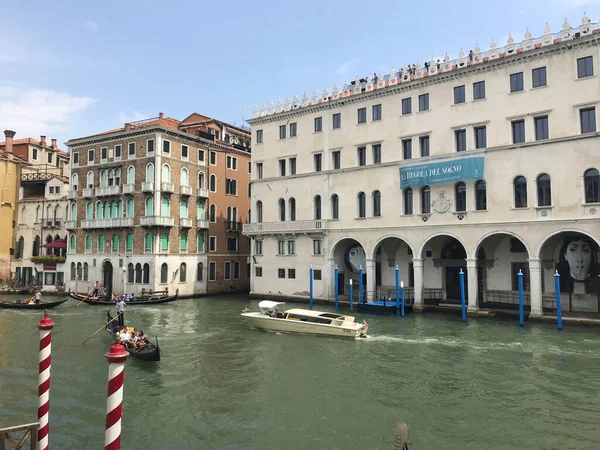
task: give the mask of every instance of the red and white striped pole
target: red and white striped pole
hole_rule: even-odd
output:
[[[37,441],[37,446],[38,450],[48,450],[49,420],[49,395],[51,368],[51,334],[54,324],[48,316],[47,310],[38,325],[40,331],[39,362],[38,389],[38,417],[39,425]]]
[[[128,353],[121,344],[114,344],[106,354],[109,365],[107,407],[105,437],[105,450],[120,450],[120,441],[124,375],[124,365]]]

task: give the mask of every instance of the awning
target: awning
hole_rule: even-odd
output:
[[[57,239],[55,241],[41,245],[42,248],[63,249],[67,249],[67,241],[65,240]]]

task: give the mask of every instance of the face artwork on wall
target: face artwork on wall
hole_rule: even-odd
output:
[[[366,256],[364,249],[359,245],[355,245],[347,248],[344,257],[344,261],[347,268],[349,270],[353,273],[359,274],[359,269],[362,265],[363,271],[365,270]]]
[[[562,242],[559,253],[559,260],[556,268],[561,276],[561,292],[573,292],[574,283],[585,283],[587,293],[595,292],[597,279],[600,272],[598,265],[598,246],[593,240],[582,234],[576,234],[566,237]]]

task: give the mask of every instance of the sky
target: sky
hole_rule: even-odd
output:
[[[437,0],[409,2],[402,0],[372,0],[368,2],[329,0],[268,0],[211,2],[138,0],[90,2],[63,0],[57,2],[0,0],[0,120],[0,129],[14,129],[17,133],[16,138],[45,136],[57,139],[62,149],[67,140],[123,126],[124,122],[165,115],[181,120],[193,111],[238,125],[251,116],[254,106],[307,93],[332,89],[335,82],[340,89],[344,82],[382,71],[386,74],[406,64],[449,56],[456,59],[461,46],[466,53],[478,43],[482,51],[488,50],[493,38],[499,47],[505,45],[509,32],[519,42],[528,27],[534,37],[540,37],[547,21],[553,32],[559,32],[566,16],[572,27],[579,26],[584,10],[593,22],[600,22],[600,0],[553,0],[457,1]]]

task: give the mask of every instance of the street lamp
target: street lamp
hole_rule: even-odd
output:
[[[126,293],[126,277],[127,269],[125,265],[124,264],[122,268],[123,274],[123,295],[127,294]]]

